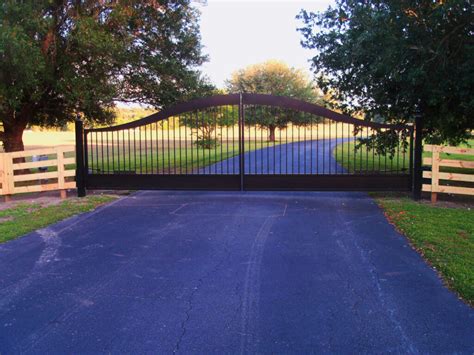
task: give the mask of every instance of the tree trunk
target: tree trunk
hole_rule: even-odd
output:
[[[270,127],[269,125],[269,141],[271,142],[275,142],[275,134],[276,126],[271,125]]]
[[[23,138],[22,140],[24,129],[25,131],[26,126],[18,124],[11,125],[5,124],[4,126],[3,141],[3,145],[5,152],[23,151],[24,149]]]

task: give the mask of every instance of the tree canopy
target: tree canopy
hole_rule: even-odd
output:
[[[116,101],[135,102],[151,105],[157,108],[211,89],[196,68],[206,60],[201,50],[198,11],[190,5],[190,0],[131,1],[123,0],[99,1],[4,0],[0,5],[0,121],[3,125],[2,140],[6,151],[23,150],[22,134],[27,125],[57,126],[73,120],[78,113],[89,122],[110,122],[113,118],[113,108]]]
[[[267,61],[267,62],[256,64],[234,72],[226,84],[229,92],[257,93],[291,97],[314,103],[321,101],[321,97],[315,87],[313,82],[308,78],[302,70],[293,68],[282,62],[278,61]],[[290,123],[302,125],[307,124],[314,120],[318,119],[316,117],[286,110],[272,109],[261,107],[256,107],[247,114],[245,120],[246,124],[255,124],[269,129],[269,141],[275,141],[275,128],[284,128]]]
[[[369,120],[380,118],[387,122],[405,123],[414,121],[415,115],[421,115],[428,138],[435,143],[445,141],[456,143],[464,139],[474,127],[474,40],[474,26],[472,6],[469,1],[457,0],[444,1],[408,0],[404,1],[372,0],[363,1],[351,0],[338,0],[335,6],[319,13],[313,13],[302,10],[298,17],[303,21],[303,27],[299,29],[303,37],[302,46],[315,51],[311,62],[320,88],[331,95],[337,107],[349,113],[364,112]]]

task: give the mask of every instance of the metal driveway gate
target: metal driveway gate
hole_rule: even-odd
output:
[[[76,121],[77,179],[79,193],[85,194],[85,189],[197,189],[222,190],[411,190],[413,172],[413,127],[362,121],[307,102],[291,98],[259,94],[231,94],[199,99],[177,105],[136,121],[107,128],[83,129],[80,121]],[[389,152],[378,152],[360,143],[382,134],[384,139],[398,141]]]

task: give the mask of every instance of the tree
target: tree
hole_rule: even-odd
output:
[[[416,115],[421,115],[428,138],[433,142],[447,141],[454,144],[464,139],[474,127],[474,43],[473,39],[474,25],[470,1],[456,0],[445,1],[409,0],[400,1],[378,0],[357,1],[353,0],[338,0],[336,5],[320,13],[309,13],[302,10],[298,17],[303,21],[303,27],[299,29],[303,37],[302,46],[315,51],[312,65],[318,84],[325,93],[331,91],[337,107],[349,113],[365,112],[366,119],[371,120],[381,117],[387,122],[396,123],[414,122]]]
[[[99,1],[4,0],[0,5],[0,122],[4,125],[1,137],[6,151],[23,150],[22,134],[27,125],[60,126],[71,121],[79,114],[88,122],[110,123],[114,117],[115,101],[134,102],[151,105],[157,108],[193,95],[194,90],[204,84],[197,67],[207,58],[202,55],[198,22],[200,14],[190,4],[190,0],[163,0],[133,1],[121,0]]]
[[[212,149],[218,145],[218,140],[215,133],[219,127],[231,127],[238,123],[238,112],[231,106],[221,106],[217,107],[210,107],[203,110],[188,112],[179,117],[179,125],[192,129],[192,134],[196,134],[196,139],[195,144],[199,147],[206,149]],[[207,90],[203,90],[199,93],[203,97],[224,94],[224,90],[212,89]]]
[[[229,92],[257,93],[291,97],[310,102],[316,102],[321,101],[321,97],[315,89],[313,84],[302,71],[291,67],[282,62],[276,61],[268,61],[263,63],[252,65],[237,71],[232,74],[231,79],[226,82]],[[284,129],[291,122],[298,125],[303,125],[308,124],[313,120],[320,119],[311,115],[304,115],[300,113],[277,109],[271,109],[264,107],[256,107],[252,112],[246,116],[246,124],[255,124],[269,130],[269,141],[274,142],[276,128]]]
[[[218,138],[218,127],[231,127],[238,123],[238,112],[231,106],[221,106],[219,107],[212,107],[196,112],[190,112],[179,117],[180,123],[183,126],[196,130],[196,139],[195,143],[198,147],[206,149],[211,149],[217,146],[219,142]]]

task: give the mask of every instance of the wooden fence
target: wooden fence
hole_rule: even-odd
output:
[[[66,189],[75,188],[76,184],[74,180],[75,172],[75,166],[74,147],[63,147],[48,148],[8,153],[0,153],[0,196],[4,195],[7,202],[12,194],[59,190],[61,198],[66,198]]]
[[[457,160],[441,158],[439,154],[444,153],[464,155],[474,155],[474,149],[452,147],[433,145],[424,145],[424,152],[432,152],[432,158],[423,158],[423,165],[431,165],[431,171],[423,171],[423,178],[431,179],[431,184],[422,184],[422,190],[426,192],[431,192],[431,200],[434,204],[437,200],[437,193],[444,193],[470,195],[474,195],[474,187],[458,186],[464,183],[474,183],[474,174],[461,173],[445,172],[440,171],[440,167],[446,167],[463,169],[474,169],[474,161]],[[451,181],[457,181],[456,186],[450,186],[445,183]]]

